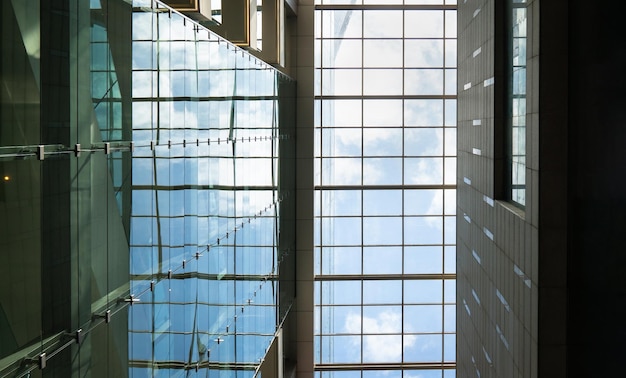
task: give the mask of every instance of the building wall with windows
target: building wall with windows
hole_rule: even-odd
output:
[[[467,1],[459,5],[459,118],[458,229],[457,353],[459,377],[511,377],[614,376],[624,372],[619,362],[624,352],[623,310],[613,305],[623,300],[625,283],[622,233],[626,226],[624,217],[623,168],[624,118],[623,93],[625,52],[618,33],[621,18],[607,2],[596,3],[559,1]]]
[[[535,376],[537,371],[539,272],[538,268],[539,232],[538,206],[539,202],[537,141],[538,119],[538,42],[537,37],[538,1],[469,1],[459,4],[458,147],[459,157],[457,235],[458,251],[457,324],[459,332],[457,343],[459,376],[526,376]]]

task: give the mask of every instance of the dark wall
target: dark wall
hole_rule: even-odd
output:
[[[574,1],[569,3],[569,188],[569,201],[570,205],[568,263],[568,370],[570,376],[615,376],[623,374],[623,357],[626,353],[626,308],[623,304],[626,299],[626,246],[623,239],[626,228],[626,152],[626,95],[624,91],[626,80],[626,47],[622,34],[624,19],[609,1],[591,2]]]

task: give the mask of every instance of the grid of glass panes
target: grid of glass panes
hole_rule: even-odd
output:
[[[208,376],[252,377],[263,358],[279,324],[277,279],[280,266],[278,216],[284,193],[279,192],[279,143],[292,143],[279,129],[279,119],[284,112],[278,91],[290,80],[276,70],[156,2],[136,0],[133,15],[133,159],[131,233],[131,293],[144,293],[129,311],[129,354],[131,375],[146,376],[165,370],[173,375],[196,369]]]
[[[315,87],[316,104],[315,157],[315,362],[318,377],[451,377],[455,375],[455,276],[456,140],[456,2],[430,1],[318,1],[316,6]],[[376,364],[376,370],[368,370],[367,365]]]

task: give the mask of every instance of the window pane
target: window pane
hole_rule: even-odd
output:
[[[371,190],[365,190],[363,193],[363,215],[402,215],[402,190]]]
[[[439,68],[443,66],[444,58],[443,40],[426,39],[424,40],[405,40],[405,49],[404,64],[406,68]],[[446,55],[446,62],[449,59]],[[449,52],[446,49],[446,54]]]
[[[396,185],[402,183],[402,158],[365,158],[363,161],[363,185]]]
[[[429,217],[409,217],[404,219],[405,243],[410,245],[431,244],[442,244],[443,240],[442,217],[436,217],[433,216]]]
[[[439,274],[443,272],[443,248],[440,246],[408,246],[404,248],[404,274]]]
[[[443,159],[439,158],[407,158],[405,161],[404,171],[406,184],[443,184]]]
[[[403,18],[402,11],[396,10],[369,10],[364,12],[364,38],[402,38],[402,32]]]
[[[398,274],[402,273],[402,247],[363,247],[363,274]]]
[[[404,76],[404,93],[407,95],[443,95],[444,93],[443,70],[433,69],[406,69]]]
[[[443,101],[439,100],[404,100],[404,122],[405,126],[443,126]]]
[[[363,100],[363,126],[395,126],[397,127],[402,126],[402,100]]]
[[[402,40],[400,39],[394,40],[380,39],[363,40],[363,66],[368,68],[377,67],[402,67]]]
[[[335,11],[322,11],[322,36],[325,38],[360,38],[361,36],[362,20],[361,11],[345,10],[339,10]]]
[[[363,304],[387,304],[402,303],[402,281],[396,280],[376,280],[372,281],[363,281]]]
[[[367,128],[363,130],[363,143],[364,145],[363,156],[402,156],[402,150],[403,132],[401,128]]]
[[[431,304],[442,303],[443,299],[443,282],[440,280],[406,280],[404,283],[404,302],[407,304]]]
[[[352,40],[335,39],[331,40],[322,40],[322,48],[325,54],[322,54],[323,62],[323,66],[327,68],[340,67],[345,67],[350,68],[357,67],[361,67],[362,63],[361,54],[362,45],[360,40]]]
[[[402,219],[399,217],[367,217],[363,219],[363,228],[364,232],[363,243],[365,245],[398,245],[402,243]]]
[[[408,305],[404,307],[404,329],[406,333],[442,333],[442,305]]]
[[[405,13],[405,38],[442,38],[444,33],[443,16],[443,11],[419,10],[407,10]]]
[[[363,95],[402,95],[402,83],[403,79],[402,70],[398,69],[365,69],[363,73]]]
[[[323,281],[321,284],[321,304],[328,304],[341,305],[348,304],[359,304],[361,301],[361,281]]]

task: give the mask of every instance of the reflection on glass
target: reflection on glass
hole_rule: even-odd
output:
[[[285,269],[285,253],[293,247],[293,229],[283,218],[293,175],[287,158],[279,166],[278,159],[289,156],[294,86],[288,78],[179,15],[133,7],[134,40],[132,81],[133,95],[133,135],[139,136],[133,157],[131,232],[131,292],[141,300],[130,309],[130,367],[137,375],[151,375],[168,370],[171,377],[191,368],[240,376],[253,377],[293,296],[288,287],[279,283],[277,274]],[[221,22],[221,1],[212,1],[213,17]],[[149,32],[156,27],[159,33]]]

